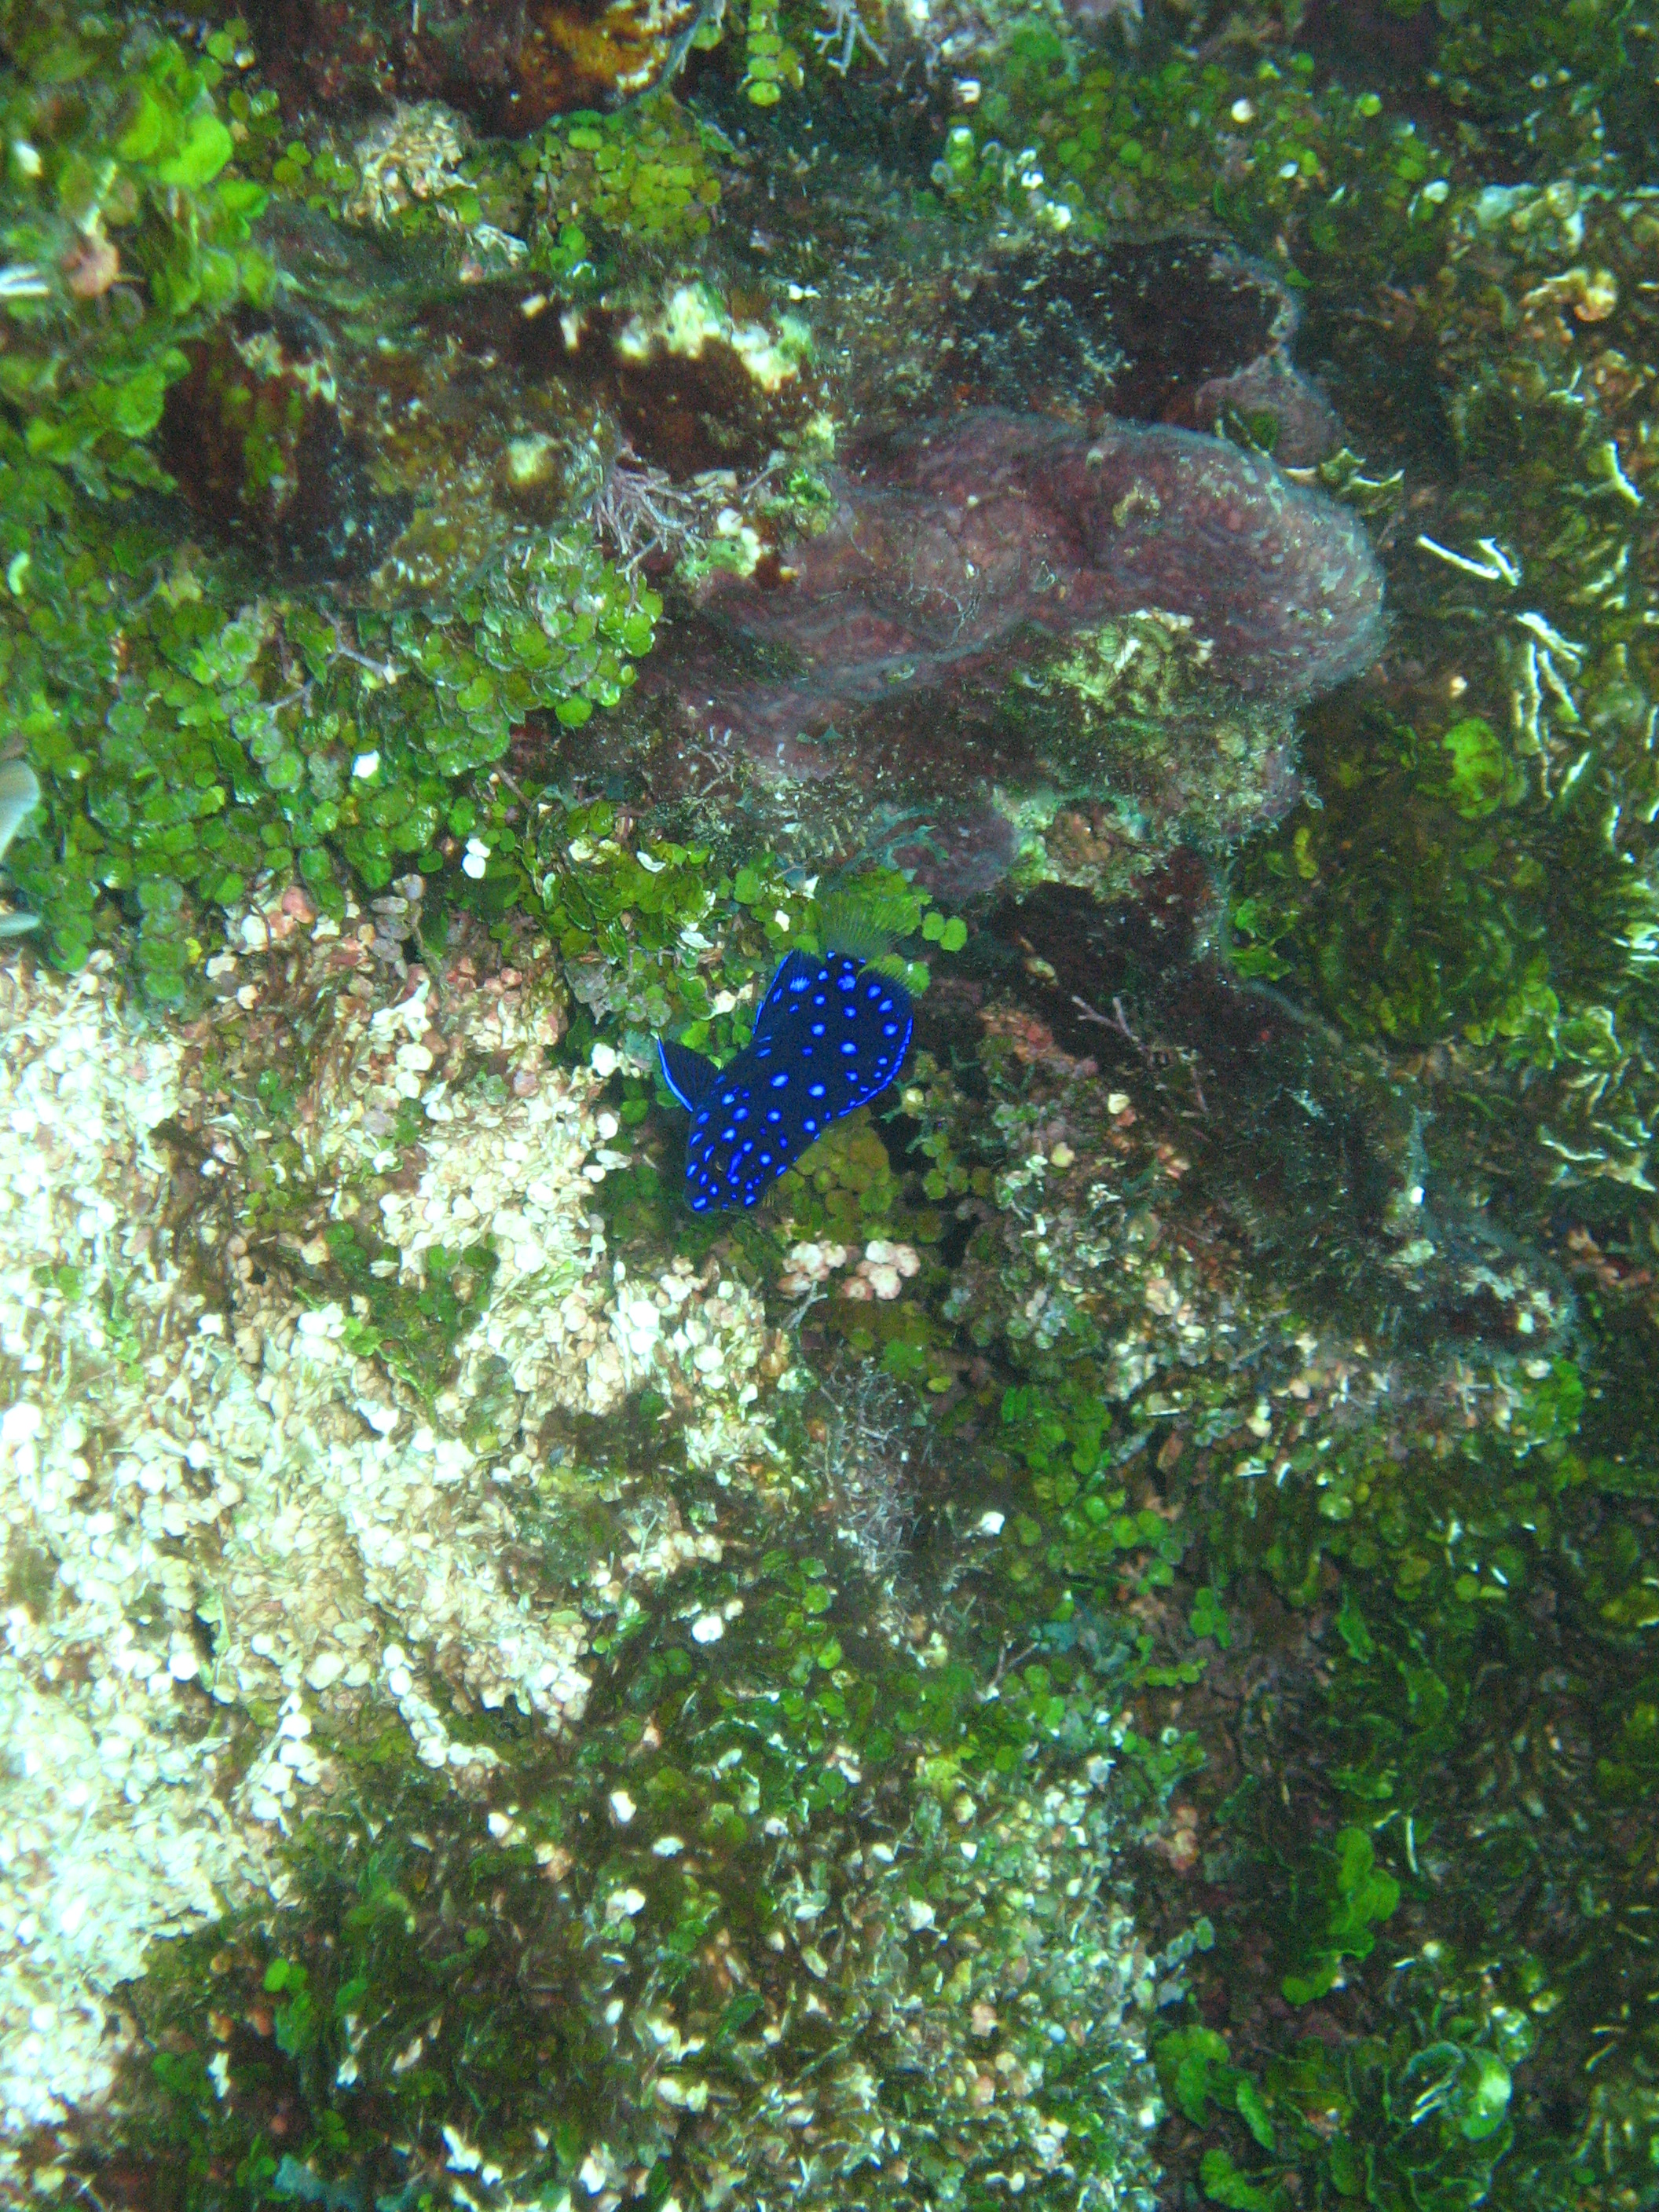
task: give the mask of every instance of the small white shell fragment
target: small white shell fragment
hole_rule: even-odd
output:
[[[0,1419],[0,1445],[14,1448],[31,1439],[39,1433],[41,1424],[40,1408],[28,1401],[23,1401],[12,1405]]]
[[[725,1622],[720,1615],[708,1613],[693,1622],[690,1632],[694,1641],[702,1644],[709,1644],[720,1640],[725,1633]]]

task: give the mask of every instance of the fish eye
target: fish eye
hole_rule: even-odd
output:
[[[789,1079],[787,1071],[781,1071],[770,1079],[770,1086],[775,1090],[786,1087]]]

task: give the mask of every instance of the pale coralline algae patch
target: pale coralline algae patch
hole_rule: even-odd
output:
[[[1113,1887],[1114,1820],[1107,1807],[1113,1760],[1097,1756],[1063,1784],[1022,1794],[1016,1778],[998,1777],[967,1790],[947,1758],[918,1762],[919,1814],[895,1840],[857,1844],[831,1868],[823,1858],[798,1868],[779,1887],[783,1916],[773,1968],[789,2017],[817,2021],[832,2042],[830,2058],[766,2076],[720,2109],[701,2160],[704,2203],[842,2203],[846,2175],[884,2156],[897,2165],[923,2141],[939,2171],[994,2175],[1015,2203],[1028,2191],[1080,2207],[1147,2207],[1134,2140],[1163,2117],[1156,2095],[1135,2080],[1159,1973]],[[665,2002],[635,2029],[657,2099],[693,2112],[713,2102],[696,2044],[683,2043]],[[1127,2155],[1117,2186],[1106,2185],[1073,2131],[1080,2105],[1072,2088],[1083,2065],[1118,2104]],[[580,2181],[596,2203],[619,2203],[624,2181],[617,2162],[599,2144]],[[898,2118],[905,2082],[927,2085],[926,2130]],[[936,2202],[963,2201],[941,2185]]]
[[[605,1413],[649,1383],[692,1462],[726,1482],[774,1462],[762,1394],[787,1368],[750,1292],[671,1258],[623,1274],[592,1207],[594,1182],[621,1160],[592,1074],[549,1066],[558,1011],[548,991],[462,988],[435,1009],[422,976],[392,1008],[362,976],[337,995],[317,987],[323,925],[280,955],[323,1034],[313,1079],[284,1136],[292,1220],[253,1255],[247,1188],[257,1133],[203,1097],[198,1046],[131,1026],[109,971],[0,978],[9,1047],[0,1070],[0,1491],[9,1609],[0,1685],[7,1756],[0,1820],[0,2134],[45,2120],[106,2090],[123,2035],[106,2021],[115,1985],[141,1970],[148,1943],[275,1886],[270,1838],[337,1776],[331,1744],[381,1735],[395,1709],[420,1759],[472,1788],[496,1759],[479,1711],[511,1703],[557,1734],[581,1720],[589,1612],[608,1613],[720,1547],[665,1497],[641,1502],[611,1553],[574,1560],[564,1588],[516,1589],[507,1563],[550,1505],[536,1432],[550,1411]],[[493,1243],[498,1262],[490,1304],[460,1343],[455,1382],[424,1393],[374,1355],[356,1299],[310,1291],[302,1271],[329,1251],[313,1225],[353,1220],[374,1231],[377,1269],[417,1288],[433,1249]],[[207,1136],[194,1222],[167,1226],[184,1191],[154,1130]],[[239,988],[213,1042],[233,1059],[252,1042],[275,963]],[[386,1143],[391,1111],[417,1112],[420,1172]]]
[[[726,1472],[735,1462],[770,1455],[770,1438],[753,1412],[763,1381],[778,1379],[785,1366],[781,1339],[769,1334],[759,1299],[715,1268],[698,1273],[678,1256],[636,1276],[609,1260],[599,1218],[588,1209],[594,1185],[625,1163],[614,1115],[591,1107],[592,1082],[549,1075],[545,1060],[561,1030],[555,1002],[533,988],[473,994],[450,1021],[445,1065],[487,1054],[501,1072],[490,1084],[457,1089],[435,1067],[428,983],[418,980],[403,1001],[373,1016],[349,1076],[333,1091],[334,1123],[319,1115],[322,1145],[338,1157],[380,1158],[379,1144],[363,1132],[404,1097],[421,1105],[424,1165],[413,1190],[389,1190],[379,1200],[381,1232],[400,1249],[405,1279],[419,1280],[425,1255],[438,1245],[451,1252],[489,1236],[498,1261],[489,1315],[461,1346],[462,1370],[451,1411],[483,1390],[489,1368],[506,1366],[522,1432],[532,1436],[555,1407],[606,1415],[634,1389],[654,1388],[684,1417],[687,1454],[694,1466]],[[372,1100],[367,1122],[352,1117],[355,1091]],[[372,1101],[390,1086],[377,1115]]]
[[[240,1493],[233,1480],[175,1440],[180,1354],[198,1306],[157,1252],[166,1163],[148,1134],[177,1105],[179,1051],[164,1038],[132,1036],[112,1020],[108,981],[94,968],[75,982],[27,988],[0,980],[7,1043],[0,1065],[0,1370],[8,1408],[0,1419],[0,1527],[4,1528],[7,1602],[0,1692],[0,2134],[50,2120],[106,2089],[124,2038],[109,1993],[139,1968],[149,1941],[217,1913],[228,1896],[268,1881],[264,1841],[221,1801],[228,1734],[202,1695],[190,1612],[199,1584],[188,1553],[222,1528]]]
[[[781,1382],[789,1371],[781,1335],[766,1329],[761,1301],[750,1289],[713,1271],[699,1276],[687,1261],[678,1257],[657,1275],[624,1281],[618,1267],[618,1294],[611,1321],[614,1346],[631,1385],[647,1383],[665,1396],[681,1414],[689,1463],[725,1482],[745,1462],[758,1474],[777,1456],[769,1431],[757,1411],[764,1384]]]
[[[214,1450],[236,1455],[245,1492],[202,1601],[222,1623],[213,1692],[228,1700],[319,1692],[326,1707],[374,1687],[396,1701],[423,1762],[462,1771],[494,1763],[489,1747],[457,1740],[439,1709],[447,1699],[441,1680],[488,1707],[512,1700],[558,1728],[580,1716],[589,1683],[576,1665],[587,1638],[575,1612],[527,1613],[503,1586],[498,1558],[517,1533],[509,1487],[528,1468],[499,1467],[414,1417],[383,1372],[345,1347],[343,1310],[332,1305],[301,1313],[274,1311],[258,1326],[263,1345],[258,1370],[222,1352],[197,1413]],[[305,1759],[276,1744],[251,1779],[250,1808],[271,1820],[293,1802]]]
[[[146,1682],[122,1676],[117,1656],[100,1669],[84,1615],[64,1637],[33,1634],[13,1607],[0,1674],[0,1728],[8,1746],[0,1868],[0,2137],[54,2120],[106,2094],[129,2032],[110,1992],[140,1971],[150,1941],[213,1918],[229,1898],[270,1884],[258,1837],[248,1838],[213,1795],[223,1747],[204,1738],[165,1671]],[[44,1679],[45,1665],[68,1654],[88,1675],[72,1688]],[[0,2148],[0,2189],[8,2162]]]
[[[360,184],[343,210],[349,222],[386,228],[414,203],[437,201],[441,217],[459,226],[453,210],[441,204],[447,195],[463,191],[466,181],[459,167],[471,137],[464,120],[438,101],[423,101],[411,105],[397,102],[391,117],[377,122],[352,146],[351,152]]]

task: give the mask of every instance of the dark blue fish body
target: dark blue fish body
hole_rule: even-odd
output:
[[[722,1068],[678,1043],[659,1040],[664,1079],[693,1116],[688,1139],[686,1178],[689,1202],[696,1212],[756,1206],[773,1183],[834,1121],[869,1101],[895,1078],[908,1048],[914,1020],[908,994],[896,980],[848,953],[816,957],[793,951],[781,964],[761,1004],[750,1043]]]

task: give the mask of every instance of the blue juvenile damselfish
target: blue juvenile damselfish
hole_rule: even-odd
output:
[[[874,1097],[896,1077],[909,1044],[914,1020],[908,994],[895,979],[848,952],[815,957],[797,951],[782,961],[760,1006],[750,1043],[722,1068],[678,1042],[659,1040],[664,1079],[693,1116],[688,1139],[686,1178],[688,1202],[697,1212],[757,1206],[769,1187],[835,1121]]]

